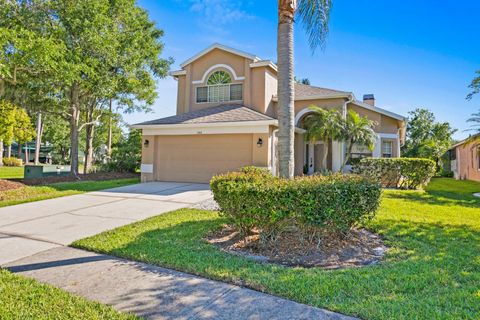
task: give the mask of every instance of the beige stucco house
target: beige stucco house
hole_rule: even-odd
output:
[[[480,181],[480,133],[474,136],[464,140],[452,146],[449,151],[450,159],[451,169],[454,174],[454,179],[463,179],[471,180]]]
[[[278,126],[277,117],[277,66],[271,61],[261,59],[254,55],[218,44],[214,44],[181,64],[181,70],[170,73],[178,82],[176,115],[169,117],[145,122],[132,126],[143,131],[142,161],[142,181],[165,181],[208,182],[214,174],[235,170],[243,166],[252,165],[267,168],[276,174],[278,170],[276,151]],[[332,141],[325,145],[321,142],[311,143],[304,140],[303,120],[308,113],[310,105],[337,109],[345,116],[350,109],[375,121],[378,138],[373,152],[364,147],[356,146],[354,156],[398,157],[405,133],[405,117],[375,106],[374,95],[365,95],[363,101],[358,101],[351,92],[328,89],[307,85],[295,84],[295,171],[296,175],[311,174],[322,169],[339,170],[345,155],[345,147],[343,142]],[[329,151],[327,168],[322,168],[320,159],[326,147]]]

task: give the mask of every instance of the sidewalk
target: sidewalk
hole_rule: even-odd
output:
[[[353,318],[265,294],[252,290],[167,269],[67,247],[55,247],[4,265],[12,271],[48,283],[91,300],[111,305],[118,310],[131,313],[150,319],[332,319],[345,320]]]

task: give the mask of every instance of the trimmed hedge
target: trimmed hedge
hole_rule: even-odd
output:
[[[436,166],[435,162],[429,159],[417,158],[365,158],[351,168],[353,172],[379,181],[384,187],[389,187],[405,189],[416,189],[425,187],[436,172]]]
[[[4,166],[8,166],[15,167],[22,166],[22,160],[14,157],[6,157],[4,158],[3,159],[3,164]]]
[[[229,219],[231,224],[244,236],[250,233],[254,228],[259,230],[262,239],[272,239],[287,226],[295,225],[312,232],[342,234],[347,232],[354,226],[373,217],[379,205],[381,192],[381,185],[367,178],[356,175],[339,175],[303,177],[290,180],[275,177],[268,173],[248,169],[241,172],[235,172],[213,177],[210,183],[213,194],[221,209],[221,213]]]

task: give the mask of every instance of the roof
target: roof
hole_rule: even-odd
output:
[[[306,98],[313,98],[321,96],[327,96],[325,97],[336,96],[347,96],[351,95],[351,92],[337,90],[325,88],[302,84],[295,83],[295,99],[300,100]]]
[[[206,54],[215,49],[218,49],[226,51],[255,61],[261,60],[261,59],[254,55],[246,52],[229,47],[218,43],[216,43],[198,53],[181,64],[180,65],[182,68]]]
[[[272,120],[275,121],[275,119],[245,106],[237,104],[231,104],[227,105],[224,105],[203,109],[182,114],[145,122],[134,125],[135,126],[161,125],[180,124],[220,123],[228,122],[261,121],[268,121]]]
[[[355,100],[351,102],[356,105],[375,112],[382,114],[401,121],[405,121],[406,119],[404,116],[394,113],[385,109],[362,102],[362,101]]]
[[[450,147],[449,150],[453,149],[464,144],[468,142],[472,142],[472,141],[476,140],[477,137],[480,137],[480,133],[476,133],[478,134],[474,134],[463,140],[462,140],[455,144]]]

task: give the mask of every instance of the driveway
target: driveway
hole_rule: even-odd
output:
[[[76,240],[97,234],[101,232],[170,211],[190,206],[211,198],[211,193],[207,184],[201,184],[166,182],[150,182],[82,194],[0,208],[0,265],[33,255],[42,251],[67,245]]]

